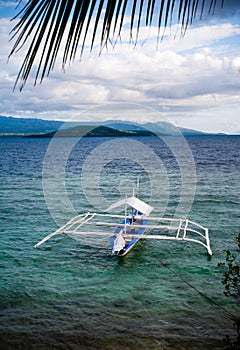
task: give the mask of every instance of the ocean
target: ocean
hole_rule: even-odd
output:
[[[224,288],[221,282],[223,271],[217,264],[225,259],[224,250],[229,249],[236,252],[235,238],[240,231],[239,223],[240,181],[240,136],[205,136],[184,137],[95,138],[70,139],[62,138],[49,139],[38,138],[0,138],[0,165],[1,231],[0,250],[1,254],[0,299],[0,350],[75,349],[121,350],[134,349],[225,349],[225,334],[235,336],[230,315],[239,312],[236,301],[224,295]],[[128,255],[122,258],[113,255],[107,238],[87,238],[76,241],[64,235],[56,236],[38,248],[33,248],[36,243],[75,215],[89,211],[104,211],[110,204],[137,189],[136,182],[139,178],[138,197],[155,207],[154,214],[169,217],[186,217],[208,228],[213,256],[209,257],[205,248],[195,243],[145,240],[140,241]]]

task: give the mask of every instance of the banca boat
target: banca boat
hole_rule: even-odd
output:
[[[34,246],[37,247],[56,235],[65,234],[75,239],[79,239],[84,236],[94,236],[92,237],[104,236],[108,237],[113,254],[120,256],[125,256],[137,243],[141,239],[167,240],[174,241],[183,241],[197,243],[206,248],[209,255],[213,255],[210,245],[210,241],[208,229],[194,222],[187,219],[164,218],[151,216],[150,215],[154,208],[138,198],[134,194],[130,197],[127,197],[118,201],[110,206],[104,213],[95,213],[89,212],[76,216],[54,232],[48,235]],[[124,215],[108,214],[113,210],[124,205]]]

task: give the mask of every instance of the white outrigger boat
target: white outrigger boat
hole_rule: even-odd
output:
[[[112,253],[121,256],[125,256],[136,244],[141,239],[169,240],[176,241],[184,241],[197,243],[206,248],[209,255],[212,255],[208,229],[198,224],[187,219],[180,219],[152,217],[150,215],[154,208],[149,205],[138,198],[134,195],[118,201],[107,208],[106,213],[93,213],[89,212],[76,216],[54,232],[48,235],[35,245],[36,248],[54,236],[61,234],[66,234],[71,237],[77,239],[84,236],[105,236],[109,237]],[[107,214],[114,209],[124,205],[125,209],[125,215]],[[131,213],[127,213],[130,206]],[[121,221],[121,223],[117,223],[116,220]]]

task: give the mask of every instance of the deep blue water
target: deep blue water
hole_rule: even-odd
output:
[[[1,198],[0,225],[1,274],[0,287],[0,349],[206,349],[223,349],[225,334],[232,334],[232,322],[229,315],[221,307],[232,314],[237,312],[236,302],[224,296],[221,281],[223,271],[217,265],[224,257],[223,249],[236,249],[235,239],[239,231],[240,136],[200,136],[196,137],[160,139],[156,137],[129,139],[86,138],[79,141],[71,139],[44,139],[0,138],[0,194]],[[121,259],[111,255],[111,249],[107,239],[86,239],[78,242],[66,236],[57,236],[36,250],[33,245],[77,213],[103,210],[111,203],[130,191],[138,176],[140,180],[139,197],[153,205],[157,214],[172,217],[187,217],[209,228],[213,256],[209,257],[203,246],[184,242],[178,243],[167,241],[142,241],[125,257]],[[220,306],[219,308],[188,285],[191,284]]]

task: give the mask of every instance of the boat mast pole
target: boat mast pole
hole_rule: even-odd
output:
[[[132,223],[133,215],[134,210],[132,206],[132,218],[130,222],[130,225]],[[135,189],[133,185],[133,192],[132,196],[135,197]]]
[[[126,223],[127,219],[127,194],[125,197],[125,228],[124,226],[125,233],[126,235],[126,227],[127,221]]]
[[[137,186],[136,193],[136,197],[138,197],[139,189],[140,182],[139,181],[139,175],[137,178]]]

